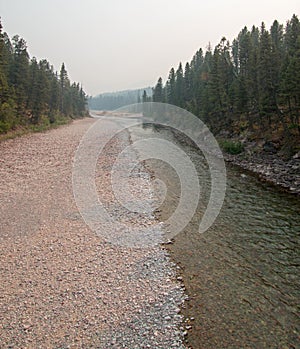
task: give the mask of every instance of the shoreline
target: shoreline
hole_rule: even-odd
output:
[[[296,153],[293,157],[287,160],[275,153],[273,153],[262,150],[254,152],[251,149],[252,145],[245,143],[245,150],[236,156],[225,152],[220,146],[226,164],[231,164],[249,172],[249,173],[257,178],[262,182],[265,182],[276,187],[281,190],[300,197],[300,152]],[[191,140],[174,129],[170,130],[179,141],[200,151]],[[221,140],[217,139],[218,143]]]
[[[244,170],[249,171],[252,175],[257,177],[261,181],[275,186],[279,189],[294,195],[300,196],[300,155],[296,154],[292,159],[286,161],[274,154],[253,154],[253,155],[242,153],[238,155],[231,155],[223,152],[223,154],[225,161]]]
[[[182,311],[186,306],[186,303],[189,299],[181,274],[180,266],[175,261],[170,252],[166,247],[165,243],[162,241],[155,246],[151,250],[157,250],[158,255],[161,255],[162,260],[157,260],[154,255],[152,263],[152,269],[151,274],[155,271],[158,275],[161,274],[161,270],[165,270],[167,279],[162,279],[160,287],[164,288],[170,281],[169,279],[170,275],[173,283],[178,287],[174,292],[171,298],[166,298],[166,306],[169,307],[169,314],[166,318],[168,319],[170,326],[174,326],[178,329],[174,333],[174,337],[173,339],[175,342],[172,346],[172,348],[176,346],[176,341],[178,342],[178,348],[192,348],[187,346],[186,335],[187,337],[186,319]],[[136,156],[139,163],[139,171],[142,175],[150,189],[153,202],[157,200],[155,188],[153,186],[152,181],[155,176],[155,174],[150,166],[144,161],[140,162],[139,159],[140,153],[135,149]],[[139,138],[135,138],[134,133],[127,129],[128,135],[128,140],[131,145]],[[160,225],[161,220],[155,209],[152,219]],[[163,234],[164,229],[162,225],[162,231]]]

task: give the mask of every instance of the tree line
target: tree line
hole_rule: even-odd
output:
[[[294,15],[284,26],[275,20],[268,31],[263,22],[260,28],[253,26],[251,31],[245,26],[231,44],[224,36],[220,42],[212,51],[210,44],[205,53],[202,49],[198,50],[190,62],[183,67],[181,62],[177,69],[171,68],[165,85],[160,77],[153,91],[153,101],[173,104],[186,109],[198,116],[216,132],[223,130],[239,133],[246,129],[265,130],[275,128],[281,128],[287,133],[300,133],[299,119],[300,107],[300,25],[298,16]]]
[[[99,110],[114,110],[119,108],[125,106],[141,102],[144,97],[143,93],[150,97],[152,96],[152,87],[148,87],[144,89],[127,90],[108,93],[103,93],[89,99],[88,102],[90,109]]]
[[[84,116],[86,112],[87,97],[81,86],[77,83],[71,83],[68,76],[64,63],[62,64],[59,74],[55,71],[52,65],[45,59],[38,61],[35,57],[30,58],[27,50],[27,46],[25,40],[16,35],[11,40],[4,31],[0,21],[0,134],[14,128],[19,125],[38,124],[41,122],[54,123],[58,119],[62,117],[69,117],[74,118]]]

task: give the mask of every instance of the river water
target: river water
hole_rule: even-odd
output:
[[[181,274],[190,299],[183,310],[188,328],[187,342],[195,349],[226,348],[279,348],[283,349],[300,348],[299,333],[300,329],[299,310],[300,288],[299,264],[300,226],[299,218],[300,208],[300,199],[282,192],[278,189],[260,182],[251,174],[227,165],[227,189],[225,201],[219,216],[212,227],[203,234],[198,233],[199,222],[207,205],[210,189],[210,177],[207,164],[202,154],[192,147],[180,143],[171,132],[164,130],[154,131],[150,128],[136,127],[133,131],[135,139],[150,137],[161,137],[179,145],[192,160],[197,169],[200,183],[202,188],[201,199],[194,217],[184,230],[176,236],[174,244],[167,247],[172,257],[181,268]],[[147,160],[146,164],[157,177],[164,181],[168,189],[165,201],[157,211],[157,215],[164,221],[175,211],[180,195],[180,181],[174,170],[170,166],[159,161]]]

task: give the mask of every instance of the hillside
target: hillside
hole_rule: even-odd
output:
[[[134,104],[139,102],[143,100],[143,98],[151,98],[152,94],[152,90],[151,86],[146,88],[131,90],[127,90],[114,92],[104,93],[98,95],[94,97],[92,97],[88,100],[89,108],[93,110],[114,110],[124,106]],[[143,93],[146,92],[146,95]]]
[[[153,91],[153,101],[173,104],[188,110],[203,120],[220,140],[227,152],[235,154],[242,152],[246,148],[251,152],[267,152],[289,159],[300,151],[300,24],[298,16],[294,15],[284,26],[275,19],[269,31],[263,22],[259,28],[254,26],[250,29],[245,26],[231,43],[224,37],[214,49],[209,46],[206,52],[200,48],[191,60],[184,65],[180,62],[177,69],[172,68],[165,85],[160,77]]]

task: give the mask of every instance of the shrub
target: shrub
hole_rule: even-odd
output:
[[[244,147],[242,143],[240,142],[233,141],[227,140],[222,140],[224,141],[220,141],[220,145],[223,150],[227,153],[234,155],[240,154],[240,153],[244,151]]]
[[[2,103],[0,106],[0,133],[5,133],[15,126],[16,124],[16,109],[15,104],[14,102],[10,100],[10,101]]]

